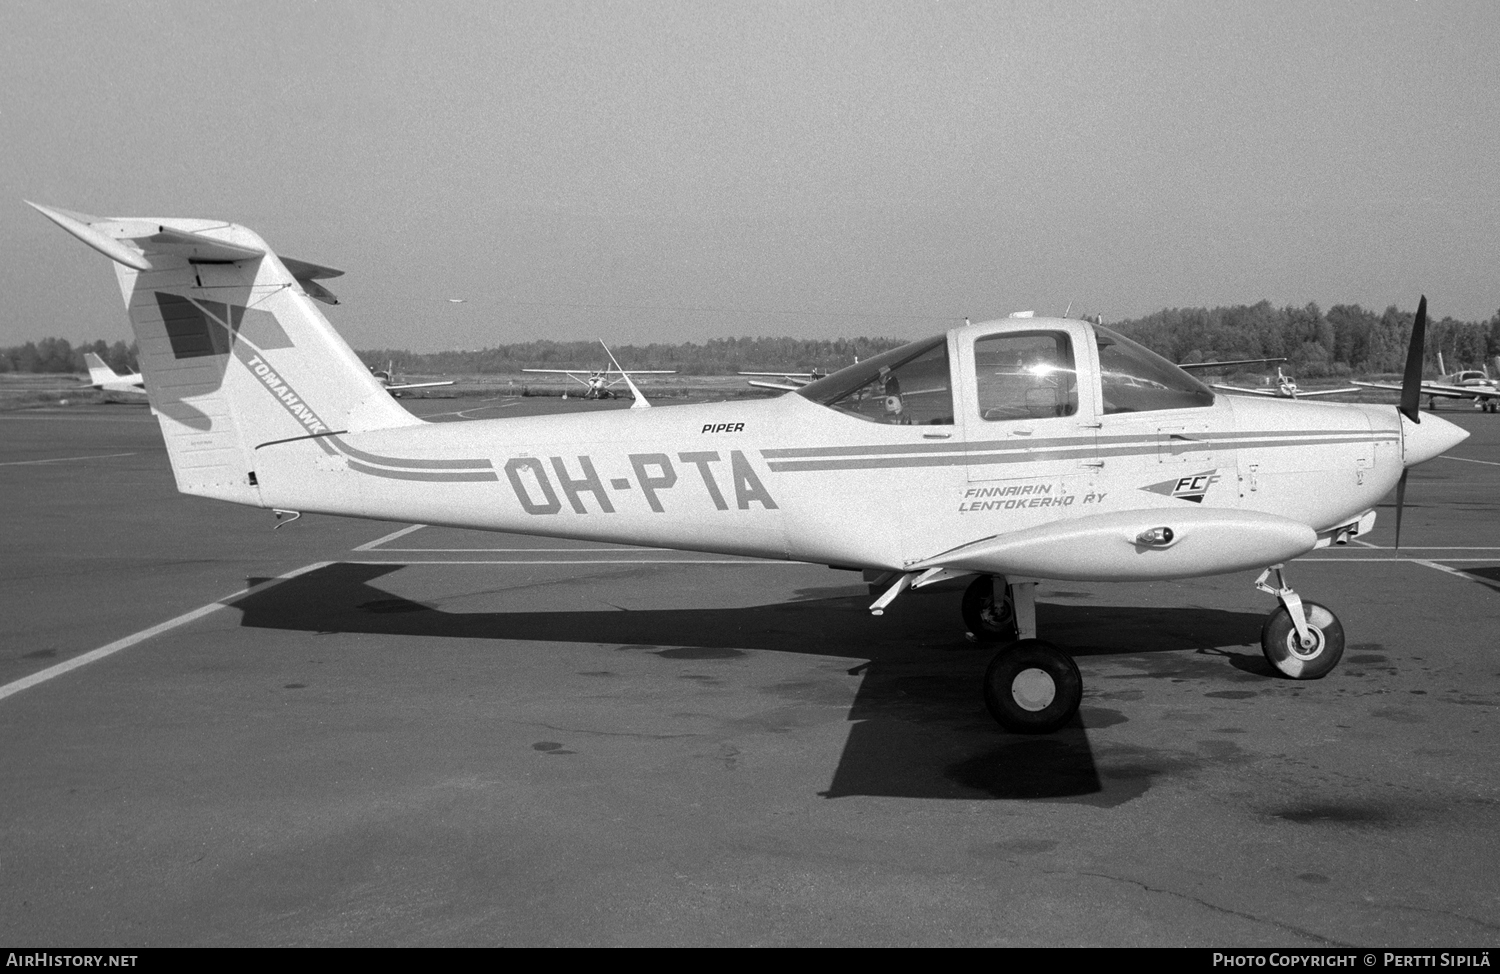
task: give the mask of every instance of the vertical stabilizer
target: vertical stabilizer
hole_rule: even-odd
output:
[[[117,373],[97,355],[91,352],[85,353],[84,357],[90,376],[91,384],[102,387],[109,383],[119,382],[122,377]]]
[[[255,447],[274,441],[309,439],[327,454],[334,450],[321,439],[325,434],[421,424],[390,397],[319,311],[313,299],[332,303],[332,295],[311,280],[339,275],[340,271],[300,261],[281,261],[253,231],[220,221],[185,219],[99,218],[32,205],[56,224],[113,260],[138,347],[141,368],[154,413],[158,416],[180,491],[253,505],[261,504],[255,473]]]

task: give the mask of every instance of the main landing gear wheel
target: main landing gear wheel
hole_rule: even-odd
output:
[[[1333,669],[1340,660],[1344,647],[1344,634],[1341,623],[1333,613],[1318,603],[1303,600],[1302,605],[1311,639],[1309,645],[1303,646],[1288,610],[1283,604],[1270,614],[1262,630],[1262,649],[1267,660],[1282,675],[1293,679],[1308,680],[1321,678]]]
[[[961,607],[962,618],[968,630],[979,643],[1009,642],[1017,638],[1018,633],[1011,586],[1004,585],[1004,598],[998,604],[994,594],[994,577],[982,574],[969,585],[962,598]]]
[[[1081,675],[1072,658],[1050,643],[1036,639],[1025,639],[1017,642],[998,653],[988,668],[984,680],[984,694],[986,705],[993,717],[1004,727],[1011,732],[1041,734],[1054,732],[1068,723],[1077,711],[1082,697]]]

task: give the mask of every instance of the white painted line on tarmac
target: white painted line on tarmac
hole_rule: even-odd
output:
[[[0,462],[0,466],[27,465],[33,465],[96,459],[125,457],[137,455],[133,452],[113,454],[55,458],[39,460]]]
[[[371,550],[387,542],[392,541],[425,527],[423,524],[413,524],[406,527],[359,546],[351,550],[358,552]]]
[[[1493,551],[1500,552],[1500,546],[1415,546],[1409,545],[1398,550],[1418,551]],[[1367,543],[1357,542],[1372,550],[1391,551],[1397,550],[1391,546],[1379,546]]]
[[[610,565],[697,564],[708,565],[777,566],[790,566],[818,568],[823,566],[804,562],[750,559],[739,560],[719,559],[659,558],[655,559],[604,559],[582,560],[541,559],[479,560],[362,559],[348,564],[409,565],[563,565],[569,566]]]
[[[12,682],[0,687],[0,700],[4,698],[116,653],[162,633],[189,623],[288,580],[332,564],[324,561],[310,564],[257,584],[242,591],[212,602],[167,621]]]
[[[1432,561],[1424,560],[1416,560],[1416,563],[1463,579],[1467,581],[1474,582],[1500,591],[1500,585],[1487,579]],[[1465,561],[1478,559],[1447,559],[1451,561]]]
[[[1500,466],[1500,462],[1488,461],[1459,457],[1448,455],[1440,455],[1440,458],[1454,460],[1458,460],[1464,462],[1476,463],[1485,465]]]
[[[647,546],[626,546],[623,545],[605,548],[461,548],[457,549],[441,548],[432,549],[422,548],[380,548],[381,553],[425,553],[429,554],[452,553],[579,553],[606,553],[626,551],[661,551],[669,554],[671,549],[658,549]]]
[[[1414,557],[1388,557],[1318,556],[1310,556],[1297,559],[1297,563],[1302,564],[1318,562],[1406,562],[1422,564],[1428,564],[1428,560]],[[1497,560],[1497,555],[1487,558],[1469,557],[1443,558],[1443,562],[1461,562],[1492,563]]]

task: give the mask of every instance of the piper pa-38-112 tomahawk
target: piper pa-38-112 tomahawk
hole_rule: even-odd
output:
[[[97,218],[37,206],[52,221],[114,262],[179,491],[250,506],[797,561],[894,573],[896,580],[870,607],[878,615],[905,591],[949,579],[973,577],[961,605],[967,628],[980,640],[1006,643],[986,670],[983,698],[1001,725],[1016,731],[1051,732],[1071,720],[1081,700],[1081,676],[1070,654],[1036,636],[1035,593],[1038,580],[1138,581],[1261,570],[1257,586],[1279,600],[1264,626],[1261,648],[1287,678],[1318,678],[1335,666],[1345,645],[1342,625],[1330,610],[1299,596],[1283,579],[1286,561],[1370,531],[1377,502],[1396,486],[1398,533],[1407,470],[1462,441],[1465,430],[1417,411],[1426,299],[1417,312],[1401,408],[1222,396],[1148,349],[1100,325],[1077,319],[1011,318],[964,326],[880,354],[777,398],[613,412],[426,424],[396,404],[333,329],[304,290],[304,277],[331,269],[281,258],[245,227],[212,220]]]
[[[586,387],[580,398],[599,400],[614,398],[617,394],[613,388],[623,382],[628,388],[634,400],[632,409],[649,408],[651,404],[631,379],[631,375],[656,375],[675,374],[675,370],[623,370],[601,338],[600,342],[609,360],[609,364],[603,369],[595,371],[557,369],[523,368],[524,373],[564,374]]]

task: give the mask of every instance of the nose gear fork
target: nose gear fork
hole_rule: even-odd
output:
[[[1284,564],[1275,564],[1264,570],[1254,584],[1258,590],[1277,597],[1286,610],[1295,629],[1300,648],[1305,651],[1312,651],[1316,646],[1317,640],[1308,625],[1301,598],[1285,581],[1283,573]],[[1266,582],[1273,571],[1276,576],[1276,585],[1272,586]]]

